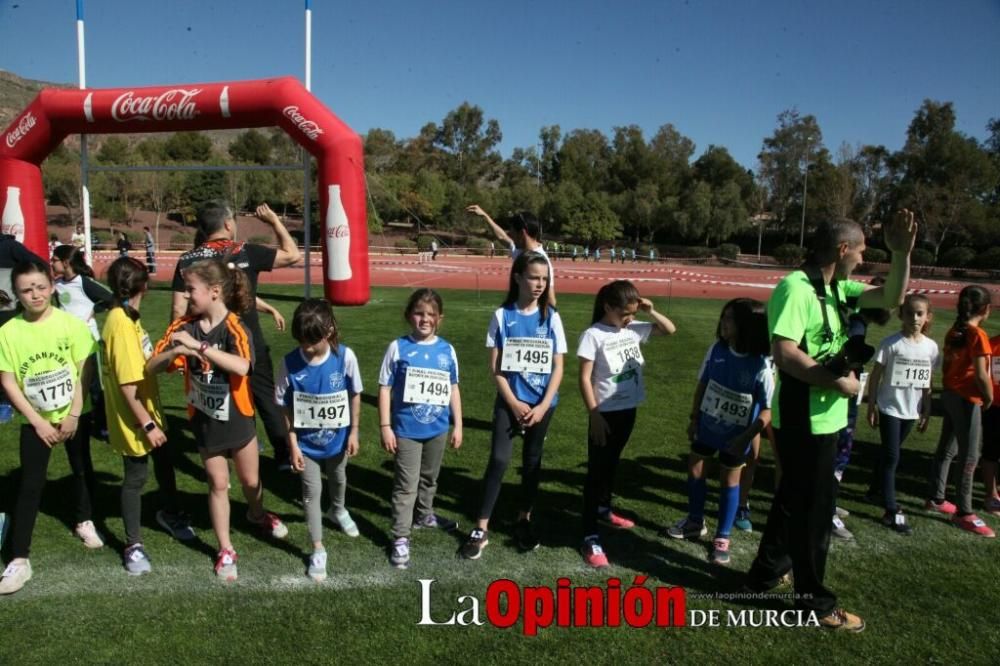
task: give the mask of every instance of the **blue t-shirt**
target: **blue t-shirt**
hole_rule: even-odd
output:
[[[331,394],[346,391],[349,399],[363,390],[356,358],[352,350],[341,344],[337,349],[337,353],[328,353],[326,358],[309,363],[298,347],[284,357],[275,386],[275,396],[277,404],[292,408],[295,392],[317,395]],[[350,404],[348,399],[347,411],[348,425],[338,429],[318,428],[295,428],[298,444],[303,454],[315,460],[324,459],[338,455],[343,451],[350,428]]]
[[[738,354],[721,342],[716,342],[708,351],[699,374],[699,381],[707,386],[700,406],[696,442],[717,449],[724,449],[730,440],[744,432],[757,418],[761,410],[770,408],[774,387],[773,371],[766,357],[761,355]]]
[[[559,315],[555,308],[549,307],[545,322],[541,321],[540,311],[536,308],[528,312],[520,312],[515,304],[497,309],[488,329],[486,347],[497,348],[501,358],[506,341],[510,338],[537,338],[553,340],[553,360],[555,354],[566,354],[567,346],[563,326]],[[534,406],[542,402],[552,373],[504,372],[505,376],[515,397],[526,404]],[[551,406],[555,407],[558,403],[558,393],[553,398]]]
[[[428,341],[418,342],[406,335],[392,342],[387,349],[380,371],[379,384],[392,388],[391,414],[392,428],[397,436],[415,440],[424,440],[434,438],[448,431],[451,414],[450,404],[440,405],[417,402],[408,403],[404,401],[405,387],[408,368],[422,368],[447,372],[452,387],[458,384],[458,362],[453,346],[441,337],[435,337]]]

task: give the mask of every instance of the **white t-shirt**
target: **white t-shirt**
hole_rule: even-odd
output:
[[[594,362],[591,378],[599,411],[603,412],[624,410],[634,408],[644,401],[645,396],[642,375],[643,359],[638,345],[647,341],[654,328],[653,323],[634,321],[625,328],[614,327],[598,322],[581,333],[576,356]]]
[[[923,393],[923,386],[930,387],[930,376],[932,369],[939,366],[940,357],[937,343],[929,337],[922,335],[920,341],[913,341],[906,338],[899,332],[884,339],[880,344],[874,359],[884,369],[876,397],[879,410],[887,415],[906,420],[917,420],[920,415],[920,404]]]
[[[518,249],[512,242],[511,246],[512,260],[516,260],[521,254],[527,251],[535,252],[545,257],[549,267],[549,285],[554,289],[554,270],[550,259],[542,244],[541,243],[538,247],[531,250],[524,250]]]

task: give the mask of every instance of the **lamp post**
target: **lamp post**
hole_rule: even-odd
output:
[[[803,175],[803,196],[801,216],[800,239],[800,248],[804,246],[804,238],[806,214],[807,182],[809,161],[810,145],[812,139],[812,135],[806,135],[805,163]]]

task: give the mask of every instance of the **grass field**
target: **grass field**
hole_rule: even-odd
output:
[[[439,621],[457,610],[456,598],[467,594],[483,601],[490,581],[508,577],[523,585],[553,585],[564,575],[575,585],[597,585],[617,576],[627,588],[637,574],[650,576],[648,584],[686,587],[689,609],[733,611],[786,607],[780,599],[732,604],[709,596],[736,589],[756,550],[770,498],[774,467],[768,446],[751,501],[756,513],[753,534],[734,534],[730,568],[710,567],[706,558],[710,542],[668,542],[656,534],[662,526],[681,517],[685,509],[685,427],[698,365],[713,336],[721,302],[675,299],[667,311],[679,328],[675,337],[654,339],[644,350],[648,396],[619,470],[617,508],[638,520],[635,530],[607,535],[603,542],[613,565],[605,574],[588,570],[577,553],[585,462],[585,414],[576,387],[575,342],[589,321],[592,297],[562,294],[560,304],[570,346],[561,400],[546,442],[542,488],[535,513],[544,546],[533,554],[519,554],[510,543],[519,469],[510,467],[492,525],[491,542],[479,561],[459,561],[454,554],[473,517],[488,453],[493,392],[483,347],[487,322],[501,295],[444,291],[446,315],[441,332],[459,352],[466,441],[460,451],[447,451],[440,476],[437,509],[461,522],[461,535],[415,532],[410,570],[396,571],[387,564],[391,461],[379,446],[375,402],[377,370],[387,343],[405,330],[401,313],[408,291],[378,288],[365,308],[337,310],[345,342],[357,352],[365,385],[360,454],[348,467],[348,505],[363,534],[355,540],[329,529],[330,580],[317,586],[303,575],[309,548],[297,477],[275,472],[268,451],[262,465],[267,504],[289,523],[289,538],[278,544],[259,539],[241,518],[246,509],[236,483],[233,490],[234,542],[240,556],[240,581],[227,585],[215,581],[212,570],[214,542],[206,511],[204,474],[185,426],[180,377],[160,379],[172,440],[179,448],[178,475],[184,502],[203,541],[186,544],[171,540],[156,524],[157,494],[151,473],[143,508],[144,540],[154,566],[151,576],[127,577],[119,561],[124,535],[118,508],[121,461],[95,439],[93,456],[99,479],[95,518],[108,546],[87,552],[71,533],[69,465],[60,451],[54,455],[31,554],[35,577],[15,596],[0,599],[0,664],[73,662],[138,663],[525,662],[645,663],[846,662],[992,663],[1000,648],[997,625],[1000,592],[997,542],[969,536],[921,510],[926,474],[941,420],[935,418],[928,433],[909,437],[900,466],[897,491],[916,531],[907,539],[880,526],[881,509],[862,500],[878,445],[877,434],[862,424],[841,494],[856,541],[832,544],[826,579],[846,607],[868,620],[865,633],[847,636],[812,628],[547,628],[534,637],[523,636],[520,628],[421,626],[420,579],[435,579],[432,613]],[[12,512],[18,477],[16,426],[0,429],[0,510]],[[170,293],[156,289],[143,304],[143,321],[153,337],[165,330]],[[297,289],[267,286],[261,294],[291,317]],[[290,334],[278,334],[264,321],[275,361],[294,346]],[[708,513],[713,527],[717,484],[710,483]],[[934,335],[939,341],[952,315],[942,311]],[[896,329],[870,329],[870,342]]]

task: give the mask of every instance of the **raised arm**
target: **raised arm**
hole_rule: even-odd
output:
[[[894,311],[902,302],[909,279],[910,265],[910,254],[914,246],[917,230],[913,212],[903,208],[894,214],[892,219],[884,226],[885,243],[891,254],[890,269],[884,285],[865,291],[860,297],[858,303],[859,308],[880,308]]]
[[[498,240],[506,244],[508,247],[514,245],[513,241],[505,231],[477,204],[473,204],[466,207],[466,211],[473,214],[484,218],[495,236]]]
[[[255,213],[256,217],[272,227],[279,244],[273,268],[280,268],[289,266],[300,260],[300,253],[297,245],[277,214],[265,203],[257,207]]]

